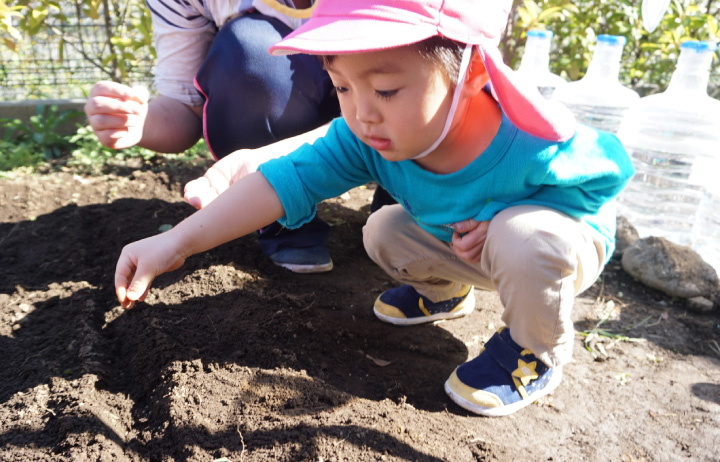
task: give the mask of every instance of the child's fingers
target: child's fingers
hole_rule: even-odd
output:
[[[205,206],[214,199],[218,195],[210,185],[208,179],[205,177],[201,177],[187,183],[185,187],[184,196],[185,201],[197,209],[200,209]]]
[[[476,228],[480,222],[472,219],[468,219],[454,224],[453,227],[454,230],[459,233],[466,233]]]
[[[132,301],[143,301],[150,287],[151,283],[154,278],[154,274],[144,269],[142,264],[140,264],[133,278],[128,287],[127,298]]]
[[[114,281],[118,300],[122,306],[128,309],[131,308],[134,302],[128,298],[128,285],[134,273],[134,266],[123,254],[118,261],[116,268]]]

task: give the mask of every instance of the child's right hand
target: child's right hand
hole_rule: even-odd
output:
[[[95,84],[92,88],[84,109],[93,130],[101,144],[112,149],[121,149],[133,146],[139,143],[143,134],[143,130],[148,109],[148,101],[149,97],[147,89],[140,87],[132,87],[109,81],[102,81]]]
[[[116,266],[115,277],[116,294],[119,302],[124,308],[129,309],[133,307],[136,301],[143,301],[146,297],[152,281],[159,275],[179,268],[184,262],[187,256],[180,252],[181,246],[175,236],[168,232],[128,244],[123,249]]]

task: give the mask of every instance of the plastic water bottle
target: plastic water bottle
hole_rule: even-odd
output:
[[[719,182],[717,175],[720,170],[720,102],[708,96],[707,91],[711,61],[718,44],[710,42],[689,41],[682,44],[680,55],[669,85],[665,92],[643,98],[630,108],[622,122],[618,135],[631,157],[637,173],[619,198],[619,214],[624,215],[637,230],[641,237],[660,236],[681,245],[699,246],[705,253],[709,242],[715,242],[712,236],[720,232],[718,221],[713,216],[718,206],[714,203],[707,204],[700,216],[699,206],[704,188],[709,198],[716,193],[715,183]]]
[[[596,47],[586,73],[583,78],[556,90],[552,98],[566,105],[574,114],[578,122],[615,134],[627,109],[639,99],[639,95],[633,90],[622,85],[619,81],[620,62],[626,40],[623,36],[599,35],[597,39]]]
[[[535,85],[543,96],[547,99],[551,99],[556,88],[565,86],[568,83],[561,77],[549,71],[550,50],[553,34],[553,32],[549,31],[533,29],[528,31],[526,41],[525,48],[520,65],[517,72]]]
[[[714,182],[703,189],[700,199],[692,234],[692,242],[691,246],[705,261],[713,266],[716,271],[720,274],[720,182]]]

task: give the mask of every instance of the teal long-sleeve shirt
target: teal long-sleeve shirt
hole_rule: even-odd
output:
[[[540,139],[517,129],[504,115],[499,130],[488,148],[471,163],[459,171],[447,174],[438,174],[427,171],[411,160],[392,162],[383,159],[379,153],[355,137],[343,119],[335,119],[325,136],[311,145],[307,144],[286,156],[266,162],[259,169],[279,195],[286,214],[279,222],[289,228],[296,228],[312,219],[316,211],[316,204],[373,180],[384,188],[402,205],[421,227],[443,241],[451,242],[453,224],[470,218],[480,221],[490,220],[500,211],[510,206],[529,204],[549,207],[586,222],[605,238],[606,261],[613,254],[616,223],[615,199],[634,173],[632,164],[622,145],[614,135],[580,125],[572,139],[559,143]]]

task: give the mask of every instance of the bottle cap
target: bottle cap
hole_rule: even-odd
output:
[[[535,37],[546,38],[550,39],[554,36],[553,32],[548,30],[533,29],[528,31],[527,32],[527,37]]]
[[[686,41],[681,44],[680,49],[689,49],[694,50],[698,52],[706,51],[710,51],[712,52],[716,51],[718,46],[717,43],[708,41]]]
[[[606,43],[612,45],[616,45],[625,46],[627,39],[623,36],[602,34],[597,36],[597,43]]]

